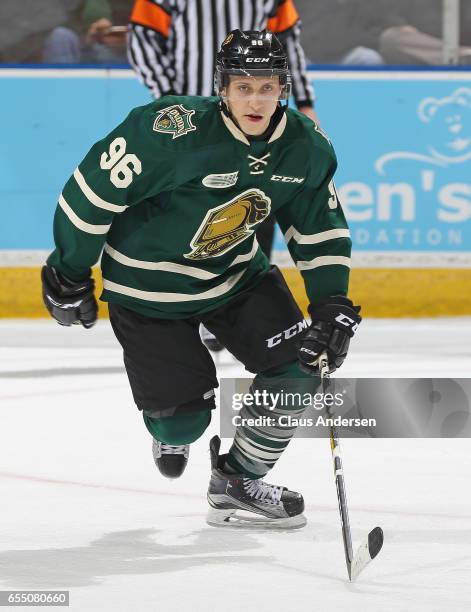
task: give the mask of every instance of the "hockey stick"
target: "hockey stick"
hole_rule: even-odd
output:
[[[383,542],[383,532],[381,527],[376,527],[370,531],[367,537],[358,549],[354,556],[353,552],[350,525],[349,523],[346,491],[339,442],[335,427],[331,424],[330,429],[330,442],[333,461],[339,509],[341,522],[345,556],[349,580],[354,581],[370,561],[375,558],[382,548]],[[324,351],[319,359],[319,365],[323,395],[328,391],[330,378],[327,355]],[[333,415],[329,407],[326,408],[328,416],[333,419]]]

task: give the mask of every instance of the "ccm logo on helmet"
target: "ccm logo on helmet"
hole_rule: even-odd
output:
[[[347,327],[351,327],[352,331],[354,332],[356,331],[358,327],[358,323],[355,323],[351,318],[344,314],[340,314],[334,319],[338,322],[343,325]]]
[[[308,328],[307,320],[302,320],[285,330],[266,340],[268,348],[272,348],[280,343],[284,340],[289,339],[303,331],[303,330]]]
[[[258,57],[247,57],[245,61],[248,63],[252,62],[255,63],[268,63],[270,60],[270,58]]]

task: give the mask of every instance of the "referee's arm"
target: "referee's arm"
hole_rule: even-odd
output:
[[[301,25],[298,13],[294,5],[293,0],[278,0],[275,11],[268,21],[266,28],[275,33],[283,44],[287,52],[289,65],[293,83],[293,93],[298,109],[304,112],[307,108],[312,109],[315,99],[313,90],[307,78],[305,56],[300,40]]]
[[[128,41],[128,59],[140,79],[151,91],[154,98],[159,98],[174,91],[173,83],[174,79],[173,60],[167,47],[167,42],[172,19],[169,3],[165,0],[136,0],[131,14]]]

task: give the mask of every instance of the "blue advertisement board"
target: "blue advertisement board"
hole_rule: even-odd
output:
[[[53,247],[52,220],[58,197],[64,184],[94,142],[101,138],[123,119],[132,107],[148,103],[151,99],[146,89],[138,83],[130,71],[116,71],[116,78],[106,70],[94,70],[0,69],[0,124],[2,136],[0,140],[0,203],[4,224],[0,224],[0,249],[49,250]]]
[[[360,251],[471,251],[471,74],[417,73],[412,72],[399,75],[385,73],[347,79],[340,78],[318,83],[317,89],[322,91],[318,106],[319,115],[337,150],[339,165],[336,180],[339,196],[350,223],[355,250]]]
[[[350,224],[356,252],[430,252],[471,253],[471,72],[320,72],[311,73],[318,97],[316,109],[323,127],[332,139],[339,161],[335,184]],[[0,249],[40,250],[52,248],[52,216],[62,186],[91,145],[121,121],[132,107],[150,102],[150,95],[129,71],[83,70],[5,70],[0,70],[0,116],[2,135],[0,142],[0,199],[3,222],[0,226]],[[276,248],[285,249],[283,238],[278,235]]]

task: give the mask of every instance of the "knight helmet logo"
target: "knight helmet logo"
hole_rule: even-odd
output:
[[[192,122],[192,117],[196,111],[187,109],[181,104],[168,107],[159,111],[153,125],[153,130],[165,134],[172,134],[172,139],[174,139],[196,130],[196,126]]]
[[[232,40],[234,36],[233,33],[229,33],[229,34],[226,38],[222,44],[222,46],[225,46],[229,44]]]
[[[268,217],[271,207],[271,200],[263,191],[256,189],[249,189],[230,201],[208,211],[203,221],[191,241],[192,251],[184,255],[187,259],[200,260],[224,254],[254,233],[254,227]]]

